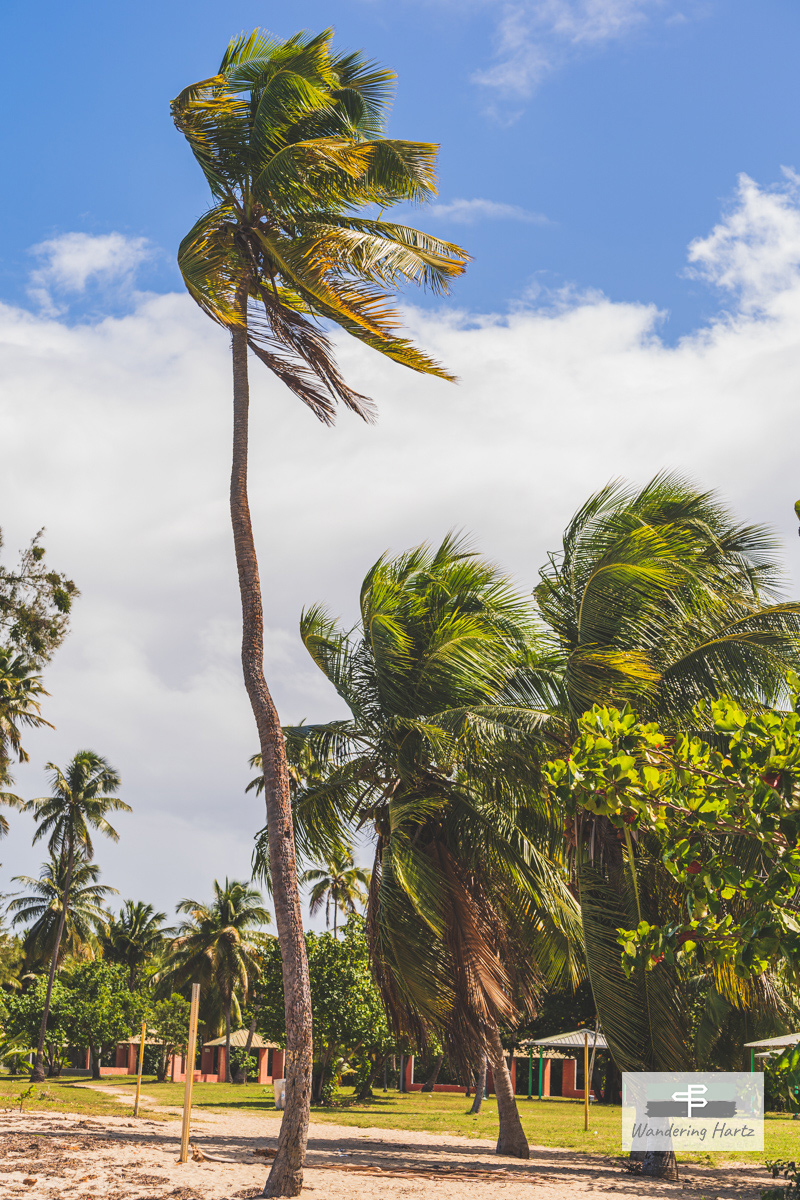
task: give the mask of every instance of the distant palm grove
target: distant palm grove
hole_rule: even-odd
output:
[[[676,475],[661,474],[642,487],[613,483],[582,502],[529,591],[461,536],[382,555],[352,587],[360,617],[350,629],[314,602],[299,616],[299,639],[330,685],[331,708],[290,726],[280,719],[264,673],[262,600],[248,497],[249,364],[261,362],[326,424],[339,403],[370,420],[374,404],[347,384],[334,360],[333,325],[411,371],[453,377],[405,337],[390,293],[406,280],[443,292],[468,264],[466,251],[383,216],[389,207],[434,196],[436,146],[384,136],[392,74],[360,55],[335,52],[330,31],[279,42],[258,31],[232,41],[217,73],[186,88],[172,103],[173,118],[210,186],[210,207],[180,243],[179,265],[190,296],[231,341],[233,376],[232,524],[242,608],[242,667],[255,725],[250,789],[264,796],[267,822],[254,838],[251,879],[209,879],[202,895],[175,898],[174,912],[157,911],[146,895],[120,899],[95,860],[99,845],[125,835],[125,766],[103,757],[108,747],[77,748],[69,762],[47,762],[48,795],[18,797],[13,776],[31,730],[47,728],[46,666],[66,635],[77,586],[46,566],[38,537],[15,566],[0,569],[0,800],[0,837],[26,812],[45,857],[38,877],[11,875],[0,928],[0,1019],[4,1067],[42,1079],[74,1066],[100,1073],[148,1020],[145,1071],[164,1080],[173,1054],[186,1048],[191,984],[201,985],[201,1041],[223,1040],[226,1083],[243,1085],[255,1076],[254,1045],[285,1051],[286,1108],[265,1196],[299,1194],[311,1105],[332,1103],[345,1086],[367,1100],[376,1088],[406,1086],[413,1055],[420,1083],[463,1085],[479,1108],[489,1077],[499,1115],[498,1153],[529,1157],[516,1097],[531,1087],[530,1067],[513,1067],[536,1038],[580,1027],[603,1033],[609,1052],[598,1056],[589,1082],[598,1099],[618,1103],[622,1070],[742,1069],[744,1041],[784,1031],[798,1019],[800,840],[800,604],[784,596],[777,540],[763,527],[741,523],[720,497]],[[649,1154],[644,1174],[674,1172],[670,1154]],[[324,933],[303,931],[303,909],[326,922]]]

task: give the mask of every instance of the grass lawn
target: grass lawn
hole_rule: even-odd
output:
[[[23,1100],[23,1111],[55,1111],[98,1116],[107,1115],[130,1115],[133,1107],[112,1096],[107,1096],[90,1089],[77,1086],[78,1081],[87,1082],[86,1077],[72,1077],[66,1076],[58,1080],[47,1080],[42,1084],[34,1085],[31,1093]],[[14,1108],[19,1110],[21,1097],[31,1086],[27,1078],[12,1077],[0,1075],[0,1109]]]
[[[378,1089],[372,1102],[353,1104],[350,1091],[340,1091],[336,1097],[336,1107],[312,1107],[312,1120],[349,1126],[421,1131],[491,1139],[497,1137],[498,1125],[494,1098],[485,1100],[480,1115],[469,1115],[470,1102],[462,1095],[443,1093],[385,1094]],[[520,1114],[527,1137],[532,1144],[603,1154],[620,1154],[620,1108],[611,1106],[592,1105],[588,1133],[583,1130],[583,1103],[555,1098],[541,1102],[518,1097]],[[253,1115],[261,1114],[270,1119],[282,1115],[275,1109],[272,1088],[250,1083],[246,1088],[234,1085],[195,1083],[193,1091],[194,1108],[228,1112],[234,1109]],[[785,1114],[767,1114],[764,1156],[754,1155],[758,1160],[780,1158],[796,1159],[800,1157],[800,1124]],[[166,1104],[182,1105],[184,1084],[158,1083],[151,1077],[143,1083],[142,1094]],[[679,1154],[682,1160],[713,1163],[742,1158],[742,1154]],[[113,1086],[135,1087],[134,1078],[122,1077],[113,1079]]]

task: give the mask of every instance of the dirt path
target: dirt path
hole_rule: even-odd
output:
[[[244,1200],[261,1194],[269,1163],[253,1151],[276,1146],[277,1123],[253,1116],[203,1113],[192,1124],[192,1141],[207,1158],[179,1165],[180,1122],[107,1116],[86,1118],[73,1114],[0,1112],[0,1196],[7,1200],[25,1195],[40,1200]],[[505,1200],[565,1200],[572,1197],[689,1198],[693,1200],[757,1200],[768,1179],[765,1171],[744,1166],[717,1170],[683,1165],[681,1184],[644,1181],[623,1171],[617,1161],[565,1151],[533,1147],[530,1163],[495,1156],[491,1142],[425,1133],[311,1124],[305,1191],[333,1200],[395,1200],[411,1194],[443,1200],[496,1200],[499,1186]]]

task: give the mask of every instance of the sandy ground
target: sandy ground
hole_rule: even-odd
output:
[[[261,1195],[269,1163],[253,1151],[276,1146],[277,1121],[242,1115],[199,1114],[193,1122],[191,1142],[207,1158],[179,1165],[180,1125],[175,1109],[157,1108],[175,1115],[175,1119],[152,1121],[145,1112],[136,1121],[123,1117],[82,1117],[73,1114],[0,1112],[0,1197],[4,1200],[25,1196],[43,1200],[242,1200]],[[652,1182],[627,1173],[617,1160],[533,1146],[529,1163],[497,1156],[489,1141],[411,1132],[311,1124],[304,1190],[332,1200],[395,1200],[411,1194],[443,1200],[496,1200],[499,1187],[504,1200],[564,1200],[568,1197],[691,1197],[695,1200],[758,1200],[768,1180],[765,1170],[748,1166],[717,1170],[683,1165],[681,1183]]]

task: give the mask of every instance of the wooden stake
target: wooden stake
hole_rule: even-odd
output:
[[[196,1053],[197,1031],[200,990],[200,985],[195,983],[192,988],[189,1034],[187,1052],[181,1146],[179,1162],[185,1164],[188,1160],[194,1068]]]
[[[589,1123],[589,1039],[588,1031],[585,1031],[584,1036],[584,1124],[585,1131],[588,1131]]]
[[[140,1095],[143,1069],[143,1060],[146,1032],[146,1022],[142,1021],[140,1047],[138,1061],[137,1082],[133,1114],[135,1118],[138,1116]]]

